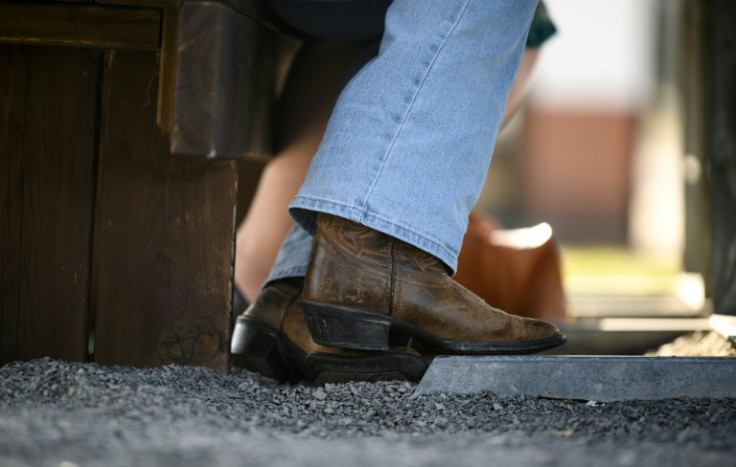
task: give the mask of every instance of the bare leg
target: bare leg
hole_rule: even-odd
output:
[[[247,300],[252,302],[256,297],[274,262],[280,246],[292,224],[287,211],[288,204],[302,183],[309,164],[320,142],[330,113],[341,87],[344,76],[357,57],[360,49],[354,47],[325,42],[306,45],[295,60],[285,87],[280,112],[277,155],[270,161],[264,170],[256,193],[247,215],[236,234],[235,283]]]
[[[520,106],[523,101],[526,94],[528,82],[539,54],[540,48],[528,48],[524,50],[519,67],[510,91],[502,121],[501,128],[505,126]]]

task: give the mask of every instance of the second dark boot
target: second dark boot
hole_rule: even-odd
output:
[[[353,351],[319,345],[312,340],[301,307],[301,297],[303,278],[289,278],[272,282],[263,289],[255,301],[237,318],[232,338],[231,351],[235,364],[283,382],[295,383],[304,380],[318,383],[351,381],[406,380],[415,382],[420,380],[427,368],[427,362],[431,357],[423,357],[413,348],[402,346],[383,352]]]

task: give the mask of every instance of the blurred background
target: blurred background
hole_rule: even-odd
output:
[[[699,193],[701,161],[694,155],[686,155],[683,82],[683,43],[687,42],[688,2],[677,0],[545,0],[548,11],[557,28],[557,34],[544,44],[530,83],[527,100],[499,138],[487,181],[477,209],[495,217],[504,227],[515,228],[549,222],[562,247],[563,277],[572,316],[609,315],[696,315],[708,313],[704,271],[708,270],[705,220],[693,193]]]

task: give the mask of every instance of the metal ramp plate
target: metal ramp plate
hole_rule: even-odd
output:
[[[736,357],[656,357],[634,356],[537,356],[438,356],[431,364],[416,391],[421,394],[437,393],[458,394],[468,394],[488,391],[503,397],[523,395],[531,397],[543,397],[608,402],[626,400],[653,400],[678,397],[701,398],[736,397]]]

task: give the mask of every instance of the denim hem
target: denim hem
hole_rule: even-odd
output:
[[[456,270],[458,253],[434,240],[427,235],[414,231],[387,219],[379,213],[371,212],[367,209],[348,205],[330,200],[297,195],[289,205],[289,211],[292,217],[299,225],[310,233],[314,234],[316,213],[321,212],[342,217],[361,224],[410,244],[434,256],[444,263],[450,270],[452,275]]]
[[[291,267],[286,269],[280,270],[272,270],[266,280],[261,287],[262,289],[271,283],[277,280],[288,278],[297,277],[304,277],[306,274],[306,264],[305,266],[295,267]]]

